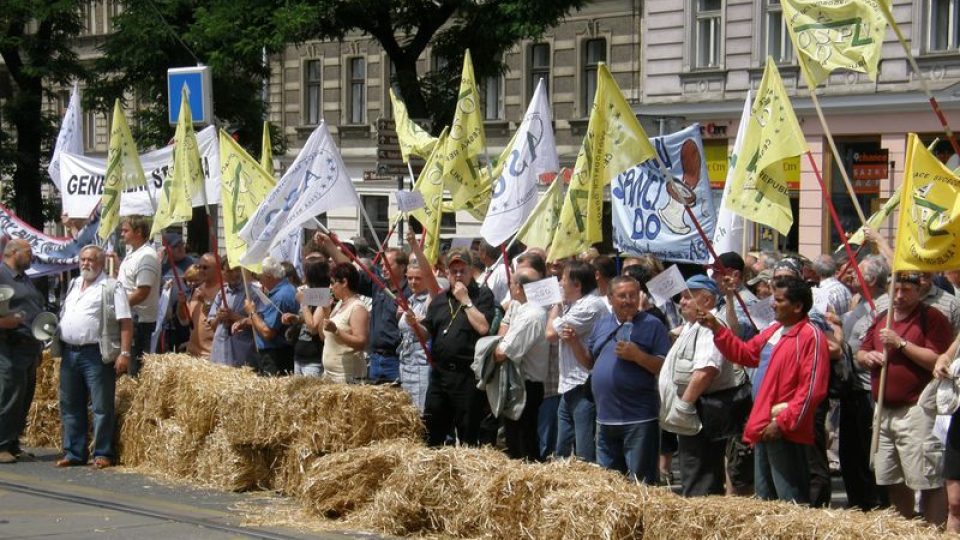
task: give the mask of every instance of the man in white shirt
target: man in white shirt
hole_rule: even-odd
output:
[[[113,444],[115,428],[114,404],[116,377],[126,371],[130,363],[133,331],[131,313],[126,294],[119,284],[115,285],[113,302],[120,329],[120,353],[115,362],[104,363],[100,350],[100,341],[103,331],[101,317],[103,306],[103,294],[109,278],[103,271],[105,255],[101,247],[90,245],[80,250],[79,259],[81,275],[72,281],[61,311],[60,336],[62,343],[62,357],[60,371],[60,408],[64,456],[55,463],[59,467],[63,467],[86,464],[88,456],[88,424],[87,401],[91,401],[94,427],[93,466],[99,469],[111,466],[115,461],[116,456]]]
[[[544,338],[547,314],[543,307],[527,301],[523,286],[541,279],[541,274],[530,268],[518,269],[511,279],[510,293],[513,299],[510,309],[512,313],[510,325],[494,353],[495,362],[512,361],[519,363],[524,377],[526,396],[525,406],[519,420],[504,419],[504,424],[507,452],[512,458],[537,461],[541,458],[537,429],[539,408],[544,396],[544,382],[547,376],[549,353],[549,344]]]
[[[161,265],[156,250],[148,242],[151,225],[148,218],[141,216],[127,216],[122,218],[120,229],[121,238],[127,247],[127,254],[119,267],[117,279],[126,292],[134,323],[134,334],[129,374],[134,377],[138,375],[141,365],[143,353],[148,350],[151,336],[156,324],[160,287]]]

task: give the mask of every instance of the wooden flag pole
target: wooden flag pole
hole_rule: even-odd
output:
[[[888,371],[888,366],[889,348],[885,345],[883,351],[883,357],[876,404],[875,404],[872,427],[871,442],[869,458],[871,467],[875,466],[875,457],[878,450],[879,442],[880,419],[885,397],[885,390]],[[889,285],[888,296],[891,300],[887,313],[886,320],[886,329],[889,329],[892,323],[893,313],[893,304],[892,300],[894,295],[895,285],[897,281],[897,273],[895,270]]]

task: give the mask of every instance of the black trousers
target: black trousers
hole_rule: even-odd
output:
[[[508,455],[512,458],[519,459],[525,459],[532,462],[540,460],[538,429],[539,408],[543,400],[544,392],[544,383],[525,380],[526,402],[521,417],[517,420],[504,419],[503,421]]]
[[[839,436],[839,459],[841,472],[847,496],[849,507],[866,511],[888,505],[885,489],[876,485],[875,476],[869,465],[870,460],[869,453],[872,430],[874,404],[869,392],[865,390],[858,390],[840,399]]]
[[[689,497],[715,495],[723,495],[725,491],[725,473],[726,449],[729,438],[712,439],[701,433],[691,436],[678,435],[678,459],[681,476],[682,496]]]
[[[261,350],[259,356],[260,364],[257,370],[259,374],[271,376],[292,374],[294,370],[294,350],[292,346],[284,346],[282,347]]]
[[[486,396],[476,388],[477,382],[473,371],[467,366],[450,369],[439,367],[431,369],[424,409],[427,443],[431,446],[441,446],[453,432],[462,444],[478,446],[480,428]]]
[[[805,445],[810,476],[810,507],[828,507],[831,500],[831,482],[827,452],[826,421],[830,405],[828,399],[824,399],[815,411],[814,428],[814,445]]]

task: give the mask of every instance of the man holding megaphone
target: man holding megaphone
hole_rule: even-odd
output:
[[[27,415],[33,398],[36,381],[36,373],[41,351],[41,344],[33,337],[31,326],[35,317],[43,310],[44,297],[25,274],[33,259],[30,243],[22,239],[11,239],[3,249],[3,263],[0,267],[0,463],[14,463],[21,454],[19,439],[25,429]]]

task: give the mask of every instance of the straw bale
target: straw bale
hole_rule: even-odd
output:
[[[218,427],[202,443],[196,458],[194,476],[202,485],[229,491],[243,491],[272,489],[276,452],[269,448],[261,448],[231,445],[222,427]]]
[[[316,461],[321,457],[304,446],[292,445],[281,449],[279,458],[274,465],[273,489],[283,494],[295,497],[300,495],[308,472]]]
[[[54,358],[50,355],[49,350],[44,350],[37,368],[37,379],[34,400],[47,401],[57,400],[59,395],[60,361],[59,357]]]
[[[28,412],[26,428],[23,435],[23,443],[30,447],[59,447],[61,443],[61,421],[59,413],[59,399],[34,399]]]

